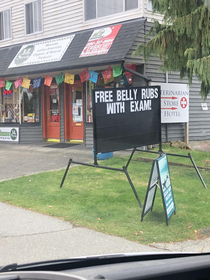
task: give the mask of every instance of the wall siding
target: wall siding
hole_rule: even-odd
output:
[[[129,20],[142,17],[142,13],[141,0],[139,0],[139,9],[132,10],[122,13],[120,13],[100,18],[88,21],[85,22],[83,17],[83,0],[58,0],[54,1],[50,0],[42,0],[43,26],[43,31],[36,34],[25,34],[25,3],[30,2],[27,0],[1,0],[0,12],[8,8],[12,8],[12,39],[0,41],[0,47],[22,43],[26,43],[33,40],[37,40],[44,39],[55,36],[69,33],[96,27],[109,24],[114,24],[121,21]]]

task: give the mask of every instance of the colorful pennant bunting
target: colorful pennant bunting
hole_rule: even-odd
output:
[[[1,78],[3,79],[0,79],[0,88],[3,87],[5,87],[5,78]]]
[[[51,86],[52,80],[53,78],[47,75],[45,77],[44,85]]]
[[[74,79],[75,75],[74,74],[66,73],[65,72],[65,77],[64,82],[70,84],[74,84]]]
[[[19,86],[23,85],[22,84],[22,77],[20,77],[14,82],[16,90]]]
[[[113,77],[117,77],[121,75],[122,75],[122,70],[121,66],[114,66],[112,67],[113,73]]]
[[[104,79],[104,81],[106,81],[110,79],[112,75],[112,69],[110,65],[107,69],[102,72],[102,75]]]
[[[29,89],[31,80],[26,78],[23,78],[22,87]]]
[[[126,66],[125,67],[130,69],[134,71],[136,71],[136,64],[126,64]],[[127,75],[135,75],[131,73],[126,71],[124,74]]]
[[[85,69],[85,70],[80,73],[79,74],[81,82],[83,82],[89,79],[90,78],[90,74],[88,68]]]
[[[62,71],[61,73],[56,76],[55,78],[57,85],[61,84],[64,80],[64,76]]]
[[[98,73],[94,71],[90,70],[89,69],[90,77],[88,80],[92,81],[93,83],[97,83],[98,77]]]
[[[33,80],[33,89],[37,88],[41,86],[41,77],[38,78]]]
[[[11,82],[7,80],[6,81],[5,89],[7,90],[11,90],[10,89],[12,85],[12,82]]]

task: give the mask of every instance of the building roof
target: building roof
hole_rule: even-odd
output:
[[[8,68],[10,64],[13,60],[21,48],[24,44],[16,45],[0,49],[0,59],[1,63],[0,70],[0,77],[10,77],[20,75],[26,75],[50,72],[61,71],[67,71],[73,69],[84,69],[84,68],[103,65],[120,63],[125,57],[132,45],[139,31],[143,26],[146,20],[145,18],[136,19],[109,25],[99,27],[86,30],[46,39],[27,43],[28,44],[36,43],[56,38],[59,38],[75,34],[73,41],[70,44],[60,61],[38,64],[23,66],[12,68]],[[120,29],[107,54],[98,55],[86,57],[80,57],[80,55],[86,45],[94,30],[119,24],[123,24]]]

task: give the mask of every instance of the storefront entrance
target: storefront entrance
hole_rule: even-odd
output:
[[[43,130],[44,138],[51,139],[60,139],[60,112],[59,107],[60,109],[59,98],[59,86],[55,84],[53,84],[49,87],[45,86],[44,89],[44,101],[43,99],[44,106],[45,118],[43,118],[43,124],[44,132]]]
[[[65,126],[65,138],[67,141],[76,140],[82,140],[82,142],[84,138],[84,134],[83,113],[83,88],[82,83],[78,83],[73,85],[65,84],[64,89],[64,104]]]

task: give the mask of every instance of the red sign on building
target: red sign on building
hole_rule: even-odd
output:
[[[81,57],[93,56],[97,55],[106,54],[109,50],[120,29],[122,25],[115,25],[117,26],[113,26],[95,30],[94,31],[91,36],[85,47],[82,52],[80,56]]]

